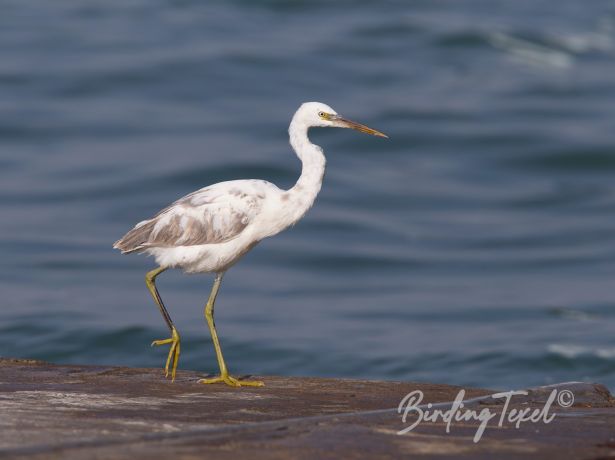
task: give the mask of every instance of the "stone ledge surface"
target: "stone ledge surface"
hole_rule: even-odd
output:
[[[396,433],[410,423],[403,424],[397,408],[402,398],[411,391],[422,390],[424,403],[443,403],[437,407],[445,410],[461,388],[442,384],[291,377],[260,377],[267,385],[262,388],[231,388],[224,385],[203,385],[196,382],[200,375],[187,371],[179,372],[175,383],[165,380],[160,369],[139,369],[119,367],[55,365],[38,361],[2,359],[0,363],[0,458],[115,458],[119,459],[154,458],[192,459],[213,457],[221,459],[352,458],[559,458],[606,458],[615,455],[615,402],[606,388],[598,384],[574,383],[532,389],[527,396],[513,398],[510,408],[541,408],[553,389],[573,391],[576,404],[566,409],[554,404],[552,410],[556,417],[551,423],[525,423],[518,429],[509,424],[499,427],[490,422],[479,444],[472,441],[479,422],[453,422],[447,435],[445,422],[422,423],[409,433],[400,436]],[[467,407],[501,409],[501,401],[492,400],[490,390],[465,388]]]

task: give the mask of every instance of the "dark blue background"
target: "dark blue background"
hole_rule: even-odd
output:
[[[316,206],[297,227],[262,243],[226,276],[215,314],[230,370],[243,373],[413,379],[508,389],[565,380],[589,379],[615,386],[615,9],[614,1],[314,1],[224,1],[100,0],[88,2],[15,0],[3,2],[0,22],[0,354],[64,362],[163,366],[167,350],[148,348],[152,339],[167,337],[164,324],[142,281],[153,261],[144,257],[121,257],[110,245],[134,224],[188,192],[214,182],[237,178],[262,178],[290,188],[301,169],[287,142],[286,127],[301,101],[320,100],[339,112],[390,134],[390,142],[339,129],[312,133],[329,157],[328,173]],[[184,339],[180,367],[212,372],[217,368],[202,312],[212,278],[169,273],[160,277],[160,289]]]

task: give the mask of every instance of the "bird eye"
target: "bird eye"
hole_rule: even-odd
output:
[[[326,118],[326,116],[324,112],[320,111],[321,112],[318,112],[319,117],[324,118]]]

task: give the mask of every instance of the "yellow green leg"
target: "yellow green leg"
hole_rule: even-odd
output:
[[[160,267],[147,273],[145,278],[147,286],[150,292],[171,332],[171,338],[152,341],[152,346],[158,346],[171,344],[165,367],[165,376],[169,377],[169,370],[171,367],[171,377],[174,382],[176,375],[176,371],[180,354],[180,336],[171,319],[169,314],[164,305],[156,287],[155,280],[157,276],[166,270],[166,268]]]
[[[220,375],[216,377],[201,379],[197,382],[208,384],[222,382],[234,387],[249,386],[259,387],[265,385],[260,381],[248,381],[240,380],[229,375],[223,356],[215,326],[214,317],[214,306],[223,275],[225,273],[217,273],[208,301],[205,307],[205,317],[207,321],[213,341],[220,370]]]

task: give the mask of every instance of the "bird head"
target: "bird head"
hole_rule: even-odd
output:
[[[385,134],[360,123],[347,119],[338,114],[334,109],[324,103],[316,102],[308,102],[302,104],[295,116],[303,122],[306,126],[348,128],[356,130],[371,135],[388,138]]]

